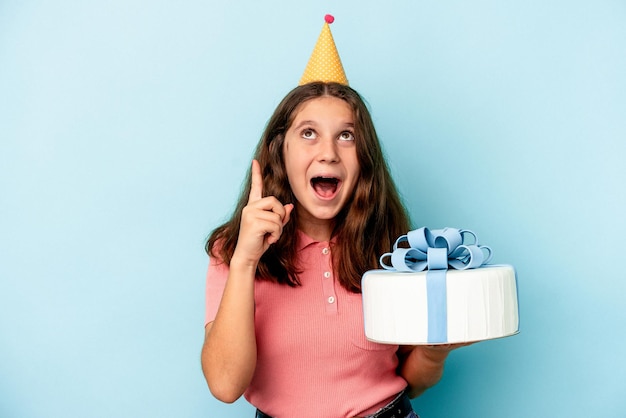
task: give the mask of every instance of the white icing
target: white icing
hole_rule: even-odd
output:
[[[447,341],[428,341],[428,312],[426,282],[426,272],[412,273],[402,273],[383,270],[375,270],[366,272],[362,280],[363,306],[366,337],[373,341],[384,343],[408,345],[470,342],[503,337],[516,334],[519,328],[518,300],[515,270],[512,266],[500,265],[467,270],[448,270],[446,274],[447,314]]]

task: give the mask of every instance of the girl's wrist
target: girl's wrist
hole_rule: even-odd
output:
[[[232,256],[229,267],[231,271],[236,270],[243,273],[251,273],[255,276],[258,263],[259,260],[255,260],[239,256],[236,251]]]
[[[442,349],[438,347],[436,348],[426,347],[423,353],[424,356],[433,363],[444,363],[448,356],[451,350]]]

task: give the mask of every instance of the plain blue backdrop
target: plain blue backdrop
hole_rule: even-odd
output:
[[[228,406],[211,398],[200,371],[199,354],[203,338],[205,237],[232,209],[254,147],[275,105],[298,82],[328,12],[337,18],[332,28],[350,83],[367,98],[396,181],[416,226],[470,228],[495,251],[495,262],[513,264],[518,270],[522,332],[514,337],[476,344],[451,354],[441,383],[413,402],[422,417],[625,417],[626,274],[622,270],[626,219],[626,1],[577,1],[286,1],[34,1],[1,0],[0,5],[0,418],[138,417],[251,417],[253,409],[243,400]]]

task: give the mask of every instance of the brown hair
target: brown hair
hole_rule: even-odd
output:
[[[379,256],[390,250],[395,239],[409,230],[410,224],[409,219],[390,174],[368,109],[360,95],[350,87],[335,83],[314,82],[293,89],[281,102],[270,119],[255,152],[254,158],[259,161],[263,178],[264,196],[274,196],[283,204],[295,202],[286,173],[283,155],[283,145],[286,133],[294,120],[298,106],[308,100],[325,96],[335,97],[348,102],[354,113],[356,149],[360,172],[353,194],[336,218],[333,233],[333,265],[342,286],[351,292],[360,292],[361,277],[364,272],[377,267]],[[297,258],[297,214],[294,210],[278,241],[269,247],[258,263],[256,277],[294,286],[299,285]],[[248,201],[251,183],[251,174],[248,170],[247,180],[231,219],[213,231],[206,244],[207,253],[229,264],[237,244],[242,212]]]

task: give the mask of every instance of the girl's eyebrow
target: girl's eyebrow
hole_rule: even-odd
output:
[[[295,124],[294,129],[298,129],[302,127],[302,126],[309,125],[316,125],[316,122],[311,120],[302,120],[304,121],[300,121],[296,126]]]
[[[309,125],[316,126],[317,124],[315,121],[311,120],[302,120],[304,121],[300,121],[296,126],[295,124],[294,129],[298,129],[302,127],[303,126]],[[354,128],[355,126],[356,125],[352,122],[346,122],[344,125],[349,128]]]

